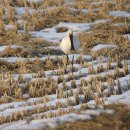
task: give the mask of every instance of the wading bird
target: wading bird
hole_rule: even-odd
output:
[[[65,55],[66,53],[67,59],[66,67],[65,70],[65,74],[66,72],[68,61],[69,59],[68,54],[72,54],[78,51],[80,47],[80,43],[76,35],[74,35],[72,30],[70,28],[67,32],[66,36],[63,38],[60,44],[60,48],[64,53]],[[74,56],[73,54],[72,61],[72,73],[73,71],[73,64],[74,60]]]

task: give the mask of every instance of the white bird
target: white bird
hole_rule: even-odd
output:
[[[66,36],[63,38],[60,44],[60,48],[67,56],[67,62],[66,67],[67,68],[68,61],[69,57],[68,59],[68,54],[70,54],[74,53],[78,51],[80,47],[80,43],[76,35],[73,35],[73,32],[70,28],[67,32]],[[73,69],[73,64],[74,56],[73,54],[72,63],[72,71]],[[66,73],[66,68],[65,70]]]

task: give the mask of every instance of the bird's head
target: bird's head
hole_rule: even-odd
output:
[[[73,32],[70,28],[67,32],[67,36],[69,36],[73,35]]]

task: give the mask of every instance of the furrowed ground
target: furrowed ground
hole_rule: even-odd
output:
[[[64,129],[77,129],[82,130],[88,128],[88,130],[99,129],[108,129],[108,128],[128,130],[130,122],[129,118],[130,112],[130,29],[130,0],[48,0],[1,0],[0,5],[0,130],[23,130]],[[74,71],[72,74],[72,60],[73,54],[69,55],[69,63],[67,67],[67,74],[64,74],[65,67],[67,60],[66,58],[60,50],[59,46],[61,39],[65,36],[66,32],[70,27],[78,37],[80,41],[81,45],[80,51],[76,54],[74,54]],[[108,122],[107,119],[111,119]],[[126,106],[121,104],[126,104]]]
[[[106,106],[106,108],[113,109],[115,110],[114,114],[106,113],[101,114],[100,116],[96,116],[93,120],[85,121],[79,121],[68,123],[64,124],[66,125],[56,126],[58,127],[53,130],[76,130],[74,129],[81,130],[106,130],[110,129],[117,130],[126,129],[124,130],[129,130],[130,126],[130,108],[127,108],[127,107],[123,105],[124,106],[121,105],[114,104]],[[123,107],[123,110],[122,108]]]

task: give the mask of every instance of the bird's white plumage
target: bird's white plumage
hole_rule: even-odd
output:
[[[62,40],[60,44],[60,49],[66,54],[70,53],[71,46],[71,42],[69,37],[67,36],[65,36]]]
[[[66,54],[72,53],[71,52],[71,48],[72,44],[70,39],[70,35],[73,35],[73,39],[72,38],[73,42],[74,50],[77,51],[78,51],[80,47],[80,43],[76,35],[74,35],[73,34],[72,30],[68,30],[66,35],[62,40],[60,44],[60,49]]]

